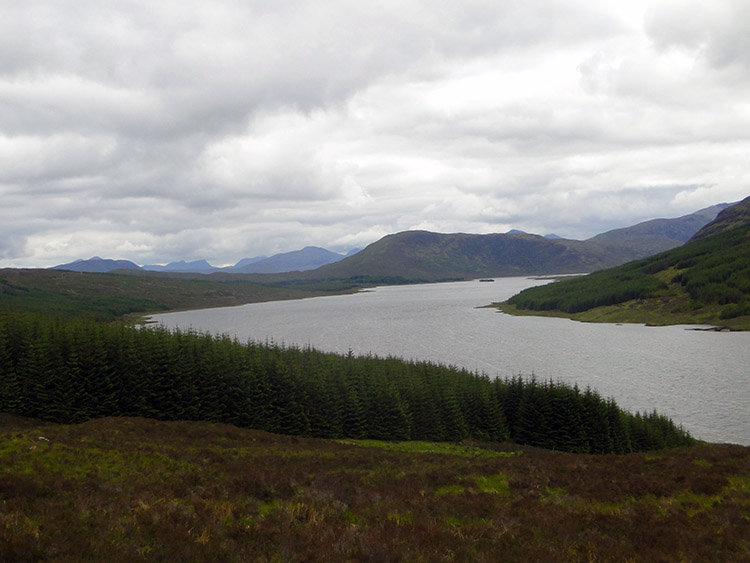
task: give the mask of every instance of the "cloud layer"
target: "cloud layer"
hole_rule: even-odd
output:
[[[218,266],[256,255],[287,251],[311,244],[342,251],[368,244],[388,233],[417,228],[446,232],[503,232],[511,228],[578,238],[655,217],[678,216],[719,202],[740,200],[750,192],[750,6],[744,0],[635,2],[631,1],[446,2],[407,0],[368,3],[344,1],[139,1],[0,0],[0,266],[48,266],[96,254],[148,263],[205,258]]]

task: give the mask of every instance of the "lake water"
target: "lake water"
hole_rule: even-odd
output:
[[[750,333],[721,333],[690,330],[684,326],[663,327],[583,323],[554,318],[509,316],[483,306],[493,302],[502,301],[526,287],[546,282],[524,278],[499,278],[493,283],[475,281],[421,285],[381,287],[354,294],[155,315],[151,319],[169,327],[233,335],[242,340],[271,341],[288,345],[311,346],[322,351],[389,356],[451,364],[493,376],[534,375],[540,379],[552,379],[594,388],[604,396],[613,396],[620,406],[633,412],[657,410],[687,428],[695,437],[714,442],[728,442],[750,445]]]

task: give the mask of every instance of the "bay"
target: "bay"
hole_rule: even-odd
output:
[[[750,399],[750,333],[726,333],[697,331],[685,326],[658,327],[574,322],[569,319],[509,316],[482,306],[504,300],[526,287],[548,282],[525,278],[499,278],[493,283],[474,281],[402,286],[385,286],[353,294],[154,315],[151,319],[169,328],[191,329],[236,337],[241,340],[270,341],[278,344],[313,347],[323,351],[397,357],[443,363],[499,377],[523,375],[592,387],[604,396],[614,397],[619,406],[632,412],[656,410],[682,425],[696,437],[711,442],[726,442],[750,445],[750,417],[746,414]]]

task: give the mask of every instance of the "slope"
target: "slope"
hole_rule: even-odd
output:
[[[569,561],[747,561],[750,557],[750,522],[746,517],[750,486],[750,448],[725,445],[705,445],[647,454],[581,456],[531,448],[490,449],[488,444],[459,444],[450,449],[403,443],[348,442],[285,436],[214,423],[162,422],[139,418],[105,418],[74,425],[55,425],[0,415],[3,508],[0,559],[9,563],[47,560],[68,561],[125,561]]]
[[[682,217],[671,219],[657,219],[629,227],[606,232],[585,241],[546,237],[513,231],[503,234],[446,234],[423,231],[408,231],[389,235],[369,246],[357,254],[308,274],[307,278],[348,278],[358,276],[430,281],[479,277],[574,273],[586,273],[618,265],[681,245],[715,217],[728,204],[719,204]]]
[[[727,208],[717,215],[717,217],[698,231],[692,238],[692,240],[697,240],[737,226],[741,226],[750,222],[750,196],[737,204]]]
[[[562,315],[582,320],[617,322],[647,322],[653,324],[699,323],[721,325],[739,329],[750,329],[750,197],[724,211],[684,246],[655,256],[589,275],[523,291],[500,306],[502,310],[513,313],[528,312]]]
[[[689,240],[704,226],[715,219],[720,212],[731,205],[725,203],[712,206],[678,218],[668,219],[661,218],[643,222],[629,227],[612,230],[592,237],[587,241],[615,248],[625,248],[633,252],[632,259],[642,258],[680,246]]]
[[[106,273],[85,273],[47,269],[0,269],[0,315],[16,311],[29,311],[63,315],[67,317],[88,316],[104,319],[109,319],[132,313],[141,313],[168,310],[229,306],[257,302],[300,298],[328,294],[332,291],[349,291],[351,287],[338,287],[331,289],[319,286],[300,288],[275,286],[254,281],[250,276],[219,274],[210,275],[124,270]]]
[[[488,276],[509,276],[548,273],[566,273],[587,272],[620,263],[622,257],[595,244],[563,239],[550,239],[530,234],[446,234],[423,231],[407,231],[387,236],[354,255],[339,262],[318,269],[308,275],[315,278],[346,278],[354,276],[389,277],[430,281]]]

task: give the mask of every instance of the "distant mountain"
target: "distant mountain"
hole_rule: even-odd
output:
[[[592,237],[587,241],[599,244],[614,250],[626,250],[632,259],[645,257],[680,246],[686,242],[704,226],[715,218],[719,212],[732,204],[723,203],[702,209],[694,213],[677,218],[667,219],[662,218],[646,221],[629,227],[612,230]]]
[[[537,235],[521,234],[445,234],[422,231],[408,231],[387,236],[354,255],[336,263],[319,268],[307,276],[317,278],[346,278],[358,276],[385,277],[399,277],[410,279],[431,280],[496,276],[530,275],[545,273],[574,273],[587,272],[621,263],[619,256],[614,258],[597,244],[561,239],[548,239]]]
[[[279,254],[239,266],[225,268],[221,271],[236,273],[262,273],[266,274],[313,270],[322,266],[342,260],[345,256],[318,247],[308,246],[300,250]]]
[[[103,259],[97,256],[95,256],[87,260],[79,260],[69,263],[55,266],[49,269],[94,273],[104,273],[115,270],[122,269],[141,270],[142,268],[136,264],[128,260],[123,260]]]
[[[705,226],[687,243],[677,248],[643,259],[581,277],[527,289],[500,306],[504,311],[525,310],[546,314],[566,314],[580,320],[614,322],[640,322],[654,324],[710,324],[750,330],[750,212],[750,196],[741,202],[723,210],[714,221]]]
[[[409,231],[386,236],[355,255],[318,269],[307,277],[324,278],[346,278],[358,276],[387,277],[427,280],[501,276],[574,273],[586,273],[619,265],[629,261],[682,245],[702,227],[712,220],[727,204],[721,204],[675,219],[658,219],[601,234],[586,241],[567,240],[553,235],[542,236],[529,234],[514,229],[504,234],[445,234],[422,231]]]
[[[210,273],[220,270],[212,265],[205,260],[199,260],[188,262],[181,260],[182,261],[172,262],[164,266],[160,265],[144,265],[141,269],[151,271],[178,272],[203,273]]]
[[[243,268],[243,267],[263,260],[269,257],[266,256],[258,256],[250,258],[244,258],[237,262],[232,268],[236,269]]]
[[[223,268],[212,267],[206,260],[172,262],[166,266],[146,265],[143,269],[162,272],[207,274],[216,272],[254,274],[275,274],[299,272],[314,272],[302,277],[318,279],[322,277],[347,278],[355,276],[395,276],[403,278],[431,280],[453,278],[568,273],[585,273],[617,265],[682,245],[730,204],[719,204],[676,219],[656,219],[625,228],[608,231],[585,241],[563,239],[556,235],[532,235],[515,229],[503,234],[476,235],[472,234],[442,234],[423,231],[410,231],[389,235],[364,249],[352,251],[345,256],[322,248],[309,246],[299,250],[266,257],[244,258],[234,266]],[[76,271],[105,272],[117,269],[142,269],[129,261],[105,260],[95,257],[54,267]]]
[[[166,265],[146,265],[142,267],[132,262],[125,260],[113,260],[94,257],[88,260],[77,260],[68,264],[59,265],[49,269],[58,269],[74,271],[103,273],[119,269],[131,269],[160,272],[177,273],[190,273],[209,274],[219,272],[253,274],[266,274],[313,270],[321,266],[345,259],[344,255],[334,253],[322,248],[309,246],[300,250],[286,253],[277,254],[270,257],[261,256],[241,259],[235,266],[222,268],[214,267],[205,260],[199,260],[187,262],[183,260],[171,262]],[[356,254],[360,249],[350,251],[349,255]]]

